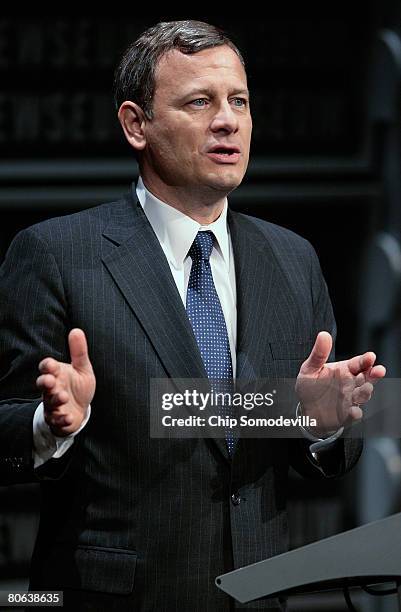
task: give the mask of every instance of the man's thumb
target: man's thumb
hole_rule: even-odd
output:
[[[85,334],[81,329],[76,328],[71,330],[68,337],[69,346],[71,361],[71,363],[74,368],[79,370],[91,368],[92,367],[89,359],[87,343],[86,339]]]
[[[328,360],[333,344],[331,335],[328,332],[322,331],[317,336],[315,343],[309,356],[303,364],[301,369],[303,374],[308,374],[317,373],[324,365]]]

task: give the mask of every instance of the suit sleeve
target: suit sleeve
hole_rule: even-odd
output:
[[[304,439],[295,440],[290,446],[290,461],[293,468],[302,475],[313,478],[330,477],[339,477],[346,473],[356,464],[362,451],[362,439],[341,437],[326,449],[319,452],[316,461],[312,456],[309,450],[310,442]],[[315,250],[310,246],[310,265],[311,285],[314,319],[314,337],[316,337],[319,331],[327,331],[333,336],[333,348],[336,337],[336,325],[331,302],[326,283],[323,276]],[[329,359],[334,362],[334,347]]]
[[[20,232],[12,242],[0,271],[0,484],[11,484],[38,480],[38,476],[33,469],[33,419],[34,413],[41,400],[35,382],[38,375],[38,364],[47,355],[64,361],[68,358],[67,341],[68,325],[67,304],[57,263],[47,244],[38,234],[34,227]]]

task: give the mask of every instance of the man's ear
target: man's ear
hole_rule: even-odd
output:
[[[144,113],[140,106],[131,101],[126,101],[122,103],[118,112],[118,117],[126,138],[129,143],[135,150],[139,151],[144,149],[146,145],[146,142],[144,126],[146,121],[146,118]]]

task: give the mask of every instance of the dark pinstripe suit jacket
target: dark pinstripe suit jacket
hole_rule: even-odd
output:
[[[309,476],[322,476],[307,453],[305,442],[297,440],[240,440],[232,462],[227,455],[223,441],[195,439],[159,440],[149,438],[149,378],[206,376],[187,316],[163,252],[140,206],[130,194],[124,199],[69,216],[49,220],[21,232],[13,242],[0,272],[0,389],[0,477],[4,484],[39,479],[43,490],[42,516],[32,566],[31,587],[63,589],[73,598],[78,592],[91,610],[192,611],[229,610],[229,602],[214,586],[215,575],[285,551],[287,544],[286,494],[288,465]],[[317,332],[323,329],[333,332],[334,322],[329,298],[314,251],[306,241],[287,230],[259,220],[230,212],[229,221],[236,265],[238,305],[237,377],[295,376],[310,350]],[[35,384],[39,360],[50,355],[62,361],[69,360],[66,338],[70,328],[81,327],[86,333],[97,382],[91,420],[64,458],[51,461],[34,473],[32,467],[32,418],[39,401]],[[356,461],[360,451],[358,443],[341,441],[321,460],[327,476],[343,473]],[[234,506],[230,495],[239,493],[243,502]],[[259,603],[245,609],[263,609],[272,605]]]

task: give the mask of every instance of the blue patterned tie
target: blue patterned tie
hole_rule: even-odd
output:
[[[212,384],[212,391],[217,392],[225,392],[230,391],[233,374],[230,348],[228,335],[225,321],[221,305],[214,283],[209,260],[213,247],[214,237],[211,231],[199,231],[189,251],[189,255],[192,260],[192,265],[187,292],[186,305],[187,313],[193,329],[194,334],[198,344],[207,375],[210,380],[219,379],[217,386]],[[231,456],[235,446],[235,437],[230,429],[226,429],[226,438],[228,449]],[[230,407],[221,405],[220,414],[226,416],[230,414]],[[228,385],[223,384],[225,378]]]

